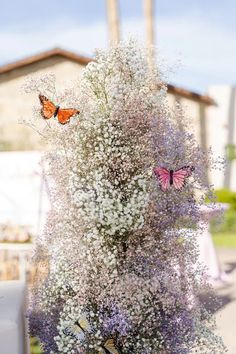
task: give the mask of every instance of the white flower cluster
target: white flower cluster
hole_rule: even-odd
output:
[[[126,187],[129,194],[129,199],[124,201],[122,199],[123,195],[116,186],[120,182],[116,181],[111,182],[105,179],[102,170],[95,172],[94,181],[90,190],[84,190],[82,185],[80,189],[79,187],[74,195],[74,201],[79,209],[79,212],[87,223],[93,223],[106,234],[112,236],[118,233],[121,235],[129,231],[135,230],[143,226],[145,208],[148,201],[148,195],[146,189],[146,181],[144,177],[140,175],[134,176],[130,182]]]
[[[68,335],[64,332],[66,328],[70,327],[72,325],[82,316],[83,310],[79,307],[77,302],[76,301],[72,299],[68,299],[64,305],[64,309],[61,315],[60,321],[57,327],[58,331],[58,335],[54,338],[57,344],[59,352],[61,353],[65,353],[65,348],[69,349],[68,350],[68,353],[75,353],[72,349],[75,345],[77,341],[77,339],[73,337]]]

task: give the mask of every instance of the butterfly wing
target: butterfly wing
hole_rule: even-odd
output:
[[[185,183],[185,179],[191,175],[194,168],[189,166],[185,166],[179,169],[174,172],[173,173],[173,184],[175,189],[179,190],[183,187]]]
[[[91,330],[91,326],[85,315],[81,317],[79,321],[79,325],[83,331],[85,331],[90,332]]]
[[[87,318],[86,313],[83,313],[80,318],[80,319],[70,326],[66,327],[63,332],[67,335],[79,340],[84,340],[86,335],[86,332],[91,332],[92,330],[91,326]]]
[[[100,346],[98,353],[99,354],[106,354],[106,350],[105,350],[101,347]]]
[[[108,339],[105,343],[104,346],[104,348],[109,352],[107,353],[116,354],[120,354],[119,351],[116,346],[113,338]]]
[[[68,123],[72,117],[79,114],[80,112],[79,110],[71,108],[67,108],[69,109],[59,109],[57,115],[59,123],[64,124]]]
[[[170,185],[170,172],[166,169],[161,167],[157,167],[155,168],[154,169],[154,173],[158,179],[160,183],[161,187],[162,190],[165,191],[169,189]]]
[[[42,117],[45,119],[49,119],[53,117],[57,109],[57,108],[47,97],[43,95],[39,95],[39,99],[42,106],[41,113]]]
[[[82,340],[86,337],[85,336],[84,332],[82,328],[76,324],[73,324],[73,325],[66,327],[63,331],[63,332],[65,335],[70,336],[76,339],[81,341]]]

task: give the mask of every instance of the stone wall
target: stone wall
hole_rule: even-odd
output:
[[[36,75],[54,72],[56,76],[56,85],[59,90],[80,78],[81,71],[85,66],[59,56],[43,60],[37,63],[29,64],[25,67],[13,70],[5,74],[0,74],[0,151],[13,150],[33,150],[42,148],[39,134],[32,130],[31,128],[19,123],[20,120],[27,120],[32,117],[32,107],[38,103],[38,97],[34,94],[23,95],[21,87],[28,75]],[[190,130],[194,132],[199,143],[204,147],[205,131],[205,107],[196,101],[171,94],[167,95],[172,106],[176,101],[182,104],[191,126]]]
[[[27,120],[32,117],[32,107],[37,104],[38,98],[36,94],[23,94],[21,86],[25,82],[27,75],[38,75],[48,73],[55,73],[56,77],[56,85],[59,90],[68,85],[80,77],[82,70],[84,66],[74,62],[59,57],[57,58],[46,59],[41,62],[28,65],[23,68],[14,70],[8,73],[0,75],[0,151],[7,150],[29,150],[41,148],[40,137],[38,133],[34,132],[31,128],[19,123],[22,119]]]

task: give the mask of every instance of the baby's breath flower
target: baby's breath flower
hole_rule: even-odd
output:
[[[117,347],[122,354],[129,353],[141,354],[166,353],[186,354],[197,350],[206,353],[223,353],[225,348],[214,333],[210,314],[194,298],[205,284],[201,267],[196,267],[197,256],[196,241],[197,232],[192,231],[200,217],[198,206],[205,198],[198,197],[194,190],[209,191],[205,172],[210,163],[210,157],[199,148],[192,134],[188,132],[183,113],[178,105],[174,111],[167,106],[166,88],[160,76],[160,68],[151,71],[147,64],[146,51],[139,49],[131,40],[107,51],[98,51],[95,61],[88,64],[82,75],[79,92],[69,89],[57,96],[70,104],[80,105],[81,114],[63,127],[53,121],[42,129],[51,147],[43,159],[52,205],[44,231],[37,241],[35,258],[39,273],[35,282],[30,309],[30,333],[39,338],[46,354],[94,354],[110,345]],[[195,167],[182,190],[176,190],[172,185],[165,193],[161,189],[159,183],[153,173],[153,168],[157,166],[175,170],[185,166]],[[50,76],[28,81],[26,91],[36,90],[51,97],[55,94],[54,79]],[[40,107],[36,107],[35,113],[40,120]]]

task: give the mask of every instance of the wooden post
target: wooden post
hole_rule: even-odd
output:
[[[155,39],[154,20],[154,10],[155,12],[154,5],[154,1],[156,0],[143,0],[144,2],[144,12],[146,27],[146,39],[148,54],[148,61],[151,69],[153,68],[155,64],[155,60],[153,47],[155,44]]]
[[[118,1],[116,0],[107,0],[107,7],[108,25],[109,39],[110,45],[114,46],[118,44],[120,40],[120,33],[119,18]]]

